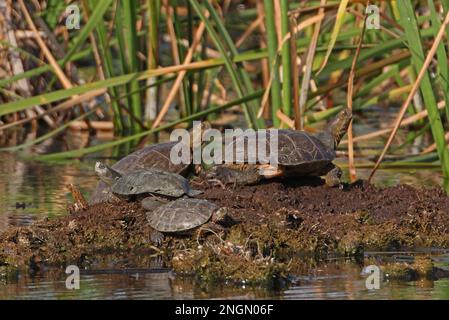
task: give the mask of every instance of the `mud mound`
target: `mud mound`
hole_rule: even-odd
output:
[[[233,219],[226,234],[208,233],[203,239],[166,237],[160,248],[155,248],[150,240],[151,229],[146,222],[145,213],[138,203],[97,204],[78,214],[56,219],[41,221],[30,227],[14,228],[0,236],[0,266],[41,268],[47,265],[58,265],[75,264],[86,267],[133,268],[149,268],[153,254],[161,254],[169,267],[183,273],[194,273],[207,280],[263,281],[284,278],[299,265],[292,256],[298,257],[298,253],[321,257],[331,254],[354,256],[361,255],[365,249],[380,250],[394,250],[417,247],[449,247],[449,198],[439,189],[417,189],[404,185],[382,189],[360,182],[337,189],[324,187],[321,180],[295,181],[270,181],[256,186],[224,187],[199,180],[192,181],[193,187],[205,190],[201,197],[228,208]]]
[[[117,254],[138,248],[151,250],[149,236],[151,229],[146,222],[145,214],[138,203],[130,203],[124,202],[115,204],[106,203],[93,205],[84,212],[56,219],[45,219],[36,223],[29,227],[12,228],[0,236],[0,264],[19,266],[29,265],[34,268],[39,268],[39,264],[47,264],[51,265],[72,263],[82,267],[98,263],[102,255]]]
[[[406,217],[425,214],[432,215],[443,213],[449,213],[449,198],[440,188],[420,189],[405,185],[381,189],[362,181],[349,185],[345,185],[343,189],[325,187],[319,179],[315,180],[310,180],[296,183],[292,181],[273,181],[258,185],[223,189],[222,187],[208,185],[202,189],[206,192],[202,197],[213,200],[223,206],[231,207],[244,219],[255,219],[254,222],[266,221],[272,218],[270,214],[281,208],[285,208],[299,211],[302,215],[315,216],[325,216],[330,219],[335,216],[359,212],[370,216],[373,222],[379,223],[387,221],[400,221]],[[440,218],[446,218],[442,214]]]

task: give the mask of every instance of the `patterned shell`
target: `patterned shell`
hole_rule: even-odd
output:
[[[151,145],[136,151],[123,158],[114,164],[112,168],[121,173],[124,174],[134,171],[154,168],[184,175],[190,166],[189,164],[173,164],[170,160],[170,153],[171,149],[177,142],[166,142],[168,143],[163,143]],[[99,182],[96,189],[90,199],[90,203],[93,204],[106,201],[111,198],[112,195],[107,186],[104,182]]]
[[[278,163],[283,166],[298,166],[304,164],[309,165],[313,163],[330,163],[335,157],[335,151],[327,146],[315,136],[307,132],[285,129],[277,130],[278,134]],[[228,152],[234,152],[234,159],[243,159],[245,163],[250,159],[256,159],[257,154],[255,147],[251,150],[248,146],[252,145],[256,146],[259,139],[259,135],[240,135],[235,138],[232,143],[228,144],[226,148],[233,147]],[[273,154],[270,148],[270,133],[276,130],[266,130],[265,147],[267,156],[266,161]]]
[[[115,182],[111,187],[112,192],[116,194],[128,196],[129,195],[135,195],[149,193],[179,198],[185,194],[192,195],[194,190],[191,190],[188,181],[180,175],[153,168],[153,169],[134,171],[124,175]]]
[[[189,230],[200,226],[209,221],[212,215],[219,207],[215,204],[206,200],[198,199],[181,198],[160,207],[153,211],[147,212],[147,219],[151,227],[161,232],[179,232]]]
[[[113,165],[112,168],[124,174],[132,171],[155,168],[174,173],[183,174],[190,164],[173,164],[170,160],[170,156],[171,148],[179,142],[175,141],[174,142],[170,142],[151,145],[136,151],[123,158]]]

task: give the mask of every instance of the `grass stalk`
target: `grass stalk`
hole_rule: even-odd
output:
[[[278,44],[276,32],[276,28],[274,14],[274,9],[273,0],[264,0],[265,18],[266,27],[267,33],[267,45],[268,57],[270,73],[270,77],[272,78],[270,91],[271,93],[271,113],[274,127],[278,127],[280,125],[280,121],[277,116],[277,111],[281,109],[281,89],[279,73],[279,65],[277,61],[277,52]]]
[[[446,105],[445,112],[446,120],[449,124],[449,69],[447,61],[448,57],[446,49],[444,43],[440,43],[436,53],[438,65],[436,76],[437,74],[437,81],[439,84],[443,93],[444,100],[446,101]],[[428,6],[430,10],[431,20],[432,26],[436,32],[440,29],[441,25],[433,0],[428,0]],[[442,3],[446,3],[446,7],[448,2],[449,1],[442,1]],[[449,28],[445,31],[448,32]]]
[[[81,157],[87,154],[97,152],[114,147],[119,146],[132,141],[135,141],[149,135],[165,130],[169,129],[181,123],[188,122],[198,119],[200,119],[209,114],[218,112],[260,97],[262,96],[263,92],[262,90],[255,92],[252,94],[223,105],[209,108],[183,118],[171,122],[152,129],[128,136],[114,141],[108,142],[94,146],[85,148],[56,153],[37,156],[33,157],[34,160],[43,161],[52,161],[70,158]]]
[[[105,26],[103,22],[99,22],[96,26],[96,32],[98,39],[98,44],[99,50],[101,54],[102,62],[105,78],[108,79],[114,77],[112,52],[111,54],[109,43]],[[120,96],[117,87],[111,87],[108,91],[112,99],[111,104],[113,114],[112,119],[113,117],[114,130],[115,134],[121,134],[124,129],[124,120],[121,114],[118,102],[114,97]],[[90,5],[92,6],[94,2],[93,0],[90,0]],[[94,12],[97,10],[95,7]],[[89,21],[93,18],[91,17]]]
[[[154,69],[158,67],[159,53],[159,37],[160,5],[160,1],[156,0],[147,0],[148,9],[147,10],[148,24],[147,53],[147,69]],[[155,118],[157,114],[158,94],[158,87],[149,87],[146,92],[146,98],[144,110],[144,119],[151,127],[151,123]],[[157,81],[157,77],[147,79],[147,86],[151,85]]]
[[[424,51],[419,36],[419,31],[414,11],[411,3],[405,1],[398,9],[401,16],[401,22],[404,27],[410,48],[412,52],[412,62],[419,73],[417,78],[406,100],[402,106],[396,120],[394,128],[383,150],[370,175],[369,180],[371,180],[383,159],[401,123],[403,117],[413,97],[421,85],[421,89],[428,113],[432,133],[437,147],[437,151],[441,164],[444,177],[444,188],[449,195],[449,153],[446,146],[444,130],[438,109],[429,75],[427,70],[444,35],[444,31],[449,24],[449,12],[448,12],[429,52],[424,61]]]
[[[136,26],[137,20],[136,9],[138,6],[138,0],[122,0],[122,4],[124,23],[123,35],[125,42],[126,60],[128,63],[127,73],[137,72],[139,69],[138,55],[137,34]],[[137,93],[130,96],[130,109],[134,117],[138,119],[142,119],[142,109],[140,93],[136,92],[139,88],[139,84],[138,80],[134,80],[129,83],[129,87],[128,91]],[[141,131],[140,126],[131,117],[131,128],[133,133],[137,133]]]
[[[221,19],[216,11],[210,3],[206,0],[205,6],[210,14],[217,28],[218,32],[224,39],[224,44],[228,47],[230,55],[232,60],[237,54],[238,56],[238,51],[229,33]],[[236,67],[233,69],[236,71],[236,75],[242,83],[241,86],[244,92],[250,94],[254,92],[250,77],[246,71],[244,65],[240,63],[236,63]],[[258,119],[256,116],[256,111],[260,101],[251,101],[248,105],[246,110],[250,119],[250,123],[252,127],[256,129],[264,127],[263,119]],[[224,50],[224,45],[221,54],[229,55]],[[219,41],[218,36],[215,40]]]
[[[292,70],[291,43],[290,41],[284,41],[282,45],[282,102],[283,100],[282,107],[283,113],[289,117],[291,116],[292,112]],[[289,12],[289,0],[281,0],[280,12],[281,14],[281,32],[282,40],[290,31],[290,23],[288,14]]]

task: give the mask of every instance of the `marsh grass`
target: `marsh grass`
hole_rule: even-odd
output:
[[[0,0],[0,73],[0,135],[7,136],[14,130],[36,130],[30,123],[38,122],[40,135],[34,140],[5,146],[12,150],[28,148],[65,131],[73,120],[92,120],[113,121],[116,140],[92,147],[39,156],[41,160],[77,157],[139,139],[183,123],[189,125],[193,119],[217,119],[231,107],[239,109],[248,127],[257,128],[294,126],[310,130],[314,123],[327,120],[348,104],[345,93],[353,82],[352,103],[357,120],[372,105],[386,106],[389,112],[399,112],[393,105],[401,105],[410,91],[449,9],[448,1],[370,1],[380,9],[380,29],[367,29],[364,33],[352,80],[348,81],[361,34],[361,22],[367,1],[319,1],[257,0],[252,1],[180,0],[89,0],[69,1],[81,9],[81,29],[69,30],[65,27],[67,1],[39,0],[27,5],[33,19],[40,17],[47,27],[39,31],[50,50],[58,46],[64,48],[64,54],[55,61],[72,84],[72,88],[64,87],[55,67],[46,59],[36,41],[36,34],[22,36],[30,27],[24,18],[24,12],[16,2]],[[437,153],[445,178],[449,175],[449,160],[445,135],[448,126],[449,108],[448,26],[445,34],[412,102],[406,110],[409,117],[426,110],[429,118],[416,117],[405,141],[398,141],[389,152],[402,155],[402,162],[418,159],[425,164],[436,160],[423,153],[429,149]],[[71,106],[45,115],[56,125],[51,128],[41,115],[31,117],[37,105],[47,112],[64,103]],[[422,154],[404,154],[405,146],[414,144],[423,137],[433,138],[420,147]],[[170,89],[181,72],[179,88],[173,89],[173,98],[164,110],[160,110],[167,98],[163,93]],[[68,103],[97,89],[96,102]],[[81,77],[76,72],[86,66],[96,69],[92,78]],[[356,154],[364,152],[359,147],[358,133],[354,132],[352,148]],[[26,81],[31,89],[28,93],[18,89],[18,81]],[[177,120],[167,118],[167,108],[177,110]],[[24,73],[15,73],[11,67],[18,63],[23,65]],[[195,37],[201,24],[206,28],[195,45]],[[11,52],[16,52],[20,61],[12,60]],[[89,108],[86,114],[80,113],[80,106]],[[376,137],[383,136],[386,140],[388,132],[381,131]],[[184,62],[190,50],[192,54],[189,63]],[[17,46],[11,42],[11,35],[15,35]],[[382,123],[383,113],[376,116]],[[58,43],[50,43],[53,37]]]

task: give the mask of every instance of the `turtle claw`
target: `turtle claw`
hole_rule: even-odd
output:
[[[223,189],[226,189],[225,185],[221,180],[217,179],[208,179],[207,181],[211,183],[215,186],[219,186]]]
[[[164,239],[164,235],[160,232],[156,230],[153,230],[150,235],[150,239],[155,246],[160,247],[162,244]]]

